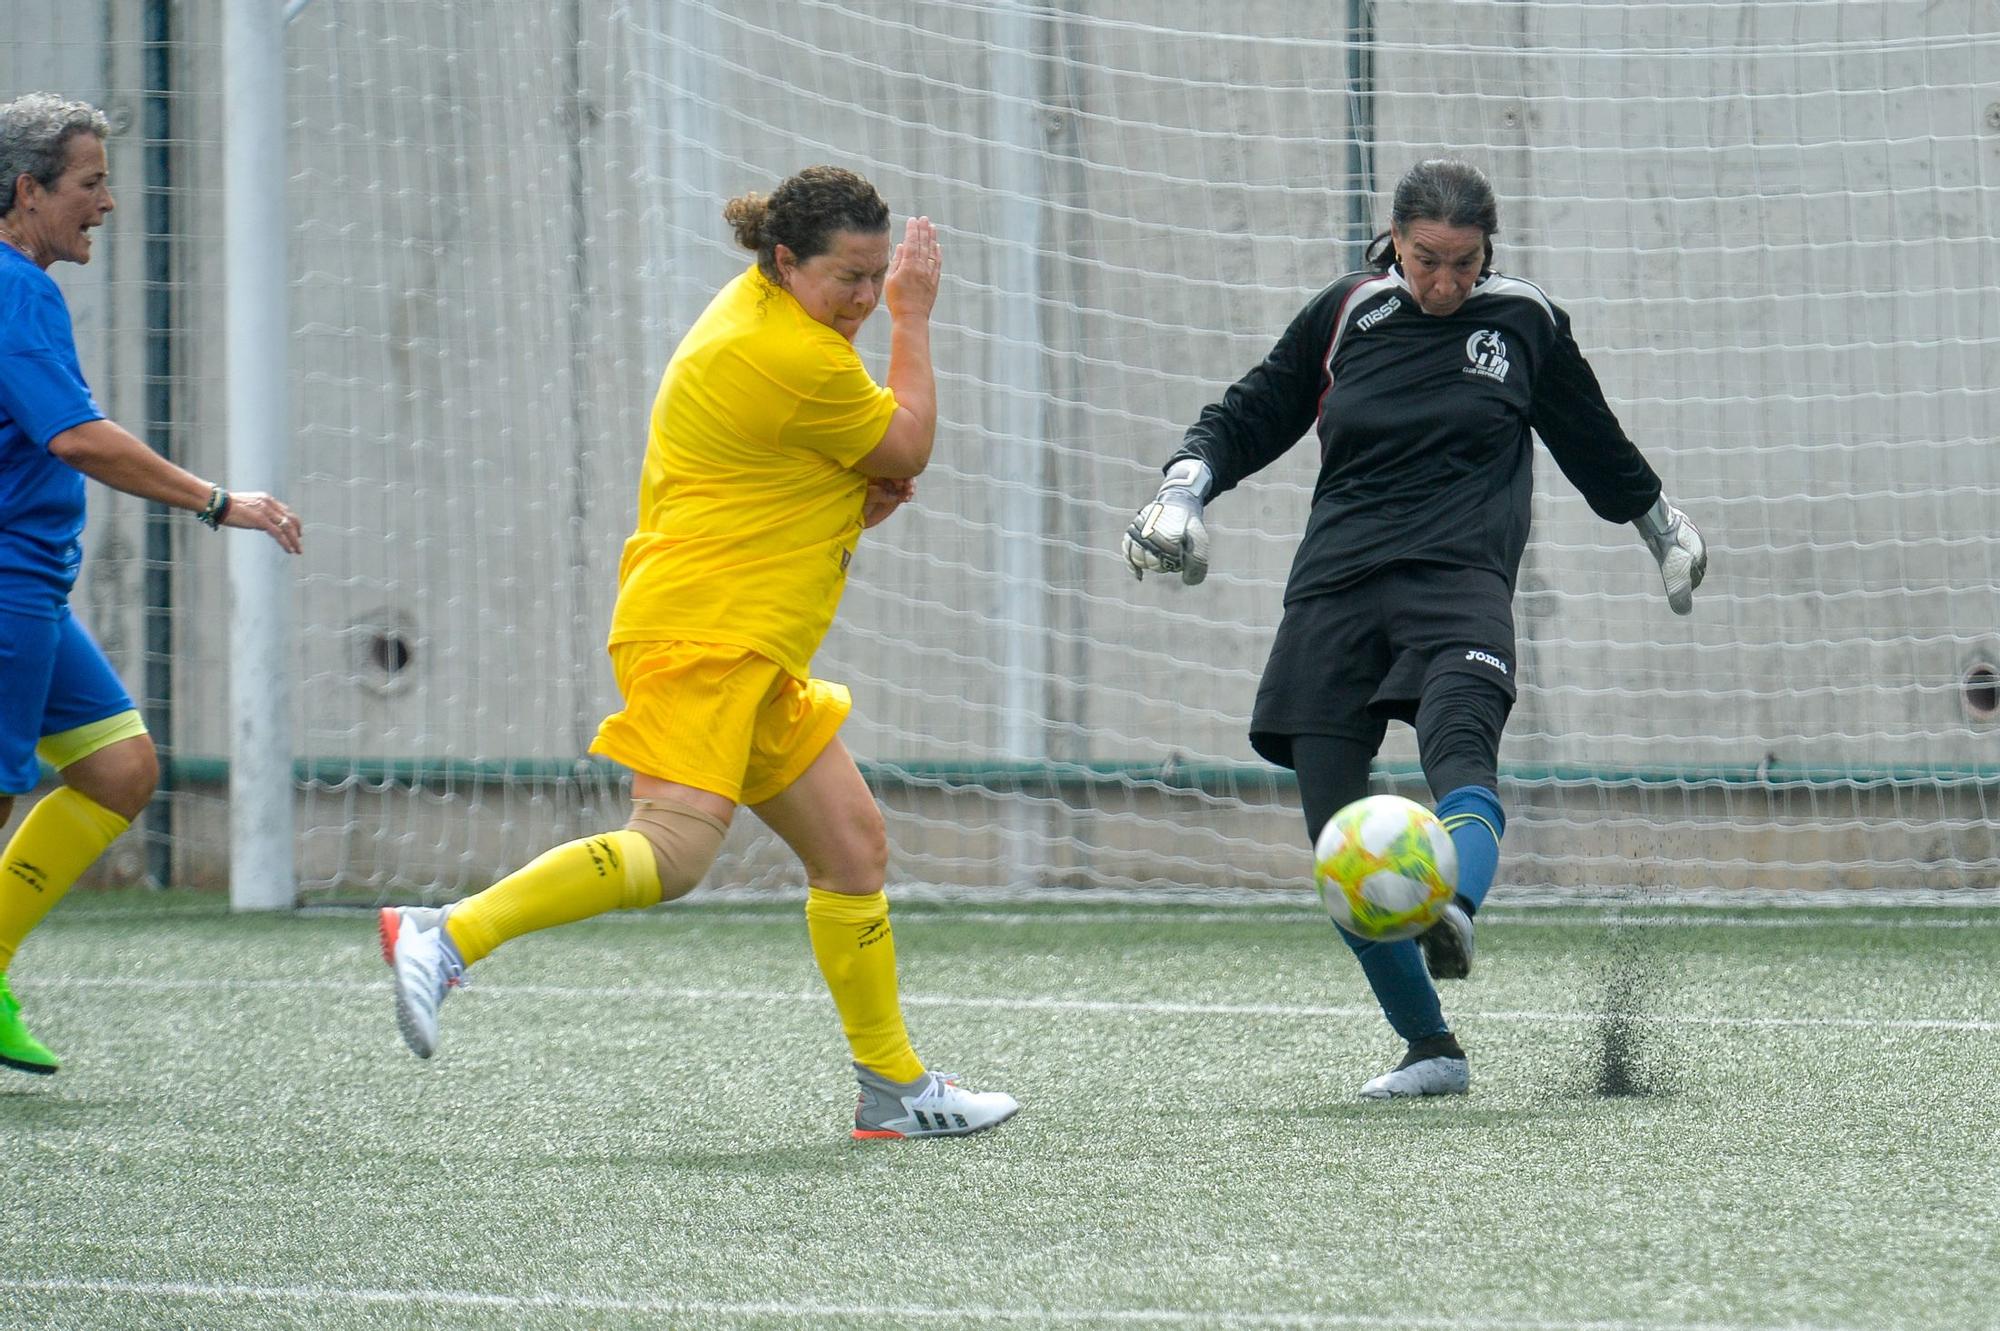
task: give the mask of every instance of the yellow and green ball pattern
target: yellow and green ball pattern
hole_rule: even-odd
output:
[[[1338,811],[1322,831],[1315,852],[1315,886],[1330,917],[1338,926],[1360,937],[1381,942],[1411,937],[1433,924],[1453,897],[1457,879],[1456,853],[1448,833],[1430,809],[1400,796],[1378,795],[1359,800]]]

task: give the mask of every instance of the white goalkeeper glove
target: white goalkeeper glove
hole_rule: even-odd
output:
[[[1184,459],[1171,465],[1156,497],[1139,511],[1123,536],[1123,552],[1136,577],[1142,580],[1146,572],[1179,573],[1185,584],[1200,584],[1207,575],[1209,540],[1203,520],[1203,505],[1213,486],[1213,475],[1206,463],[1196,459]]]
[[[1691,613],[1694,591],[1702,582],[1707,567],[1707,550],[1702,536],[1688,517],[1662,495],[1652,508],[1633,522],[1659,565],[1670,607],[1676,614],[1685,615]]]

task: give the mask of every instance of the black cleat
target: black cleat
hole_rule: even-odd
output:
[[[1464,979],[1469,976],[1474,958],[1474,930],[1471,915],[1457,899],[1447,904],[1439,920],[1417,938],[1428,970],[1435,979]]]

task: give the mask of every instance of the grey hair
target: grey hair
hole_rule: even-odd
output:
[[[16,204],[16,185],[21,174],[29,175],[46,188],[53,188],[67,164],[69,141],[80,134],[91,134],[102,140],[109,139],[111,126],[105,114],[86,102],[65,100],[54,93],[29,93],[0,106],[0,217],[12,213]]]
[[[1490,265],[1493,252],[1492,239],[1499,229],[1497,204],[1493,190],[1483,173],[1467,162],[1441,158],[1422,161],[1405,173],[1393,193],[1391,219],[1396,228],[1406,230],[1413,221],[1432,221],[1455,227],[1475,227],[1485,235],[1485,264]],[[1384,271],[1397,260],[1392,234],[1384,231],[1371,242],[1366,261]]]

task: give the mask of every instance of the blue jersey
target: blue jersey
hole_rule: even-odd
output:
[[[85,516],[84,475],[49,453],[49,441],[67,429],[105,416],[94,400],[80,368],[68,307],[55,281],[10,245],[0,244],[0,611],[51,619],[60,617],[81,565],[81,533]]]

